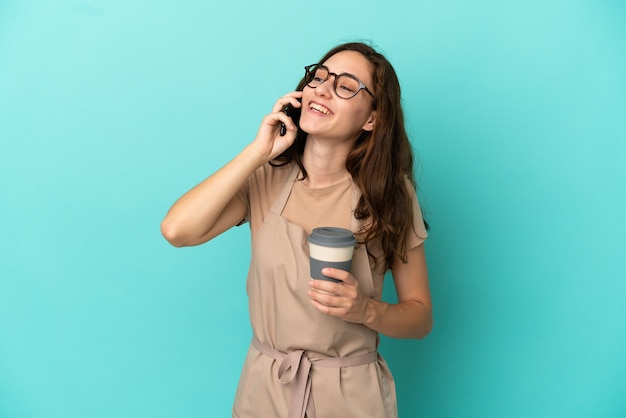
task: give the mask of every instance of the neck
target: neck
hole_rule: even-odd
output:
[[[352,146],[351,142],[336,143],[335,141],[321,141],[314,138],[308,137],[306,142],[302,160],[304,166],[307,172],[307,178],[303,181],[308,187],[315,188],[319,188],[329,186],[343,180],[349,175],[345,165],[347,156]]]

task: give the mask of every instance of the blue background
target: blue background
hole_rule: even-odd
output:
[[[401,80],[408,129],[420,160],[421,200],[432,229],[427,243],[436,327],[424,341],[383,340],[381,349],[396,375],[401,417],[626,417],[626,245],[626,3],[618,0],[408,1],[371,2],[351,0],[327,2],[76,0],[3,1],[0,11],[0,417],[228,417],[240,370],[250,338],[245,287],[249,250],[249,230],[240,227],[201,247],[182,249],[171,248],[160,236],[159,223],[174,200],[238,153],[254,137],[260,120],[278,97],[295,87],[303,69],[335,44],[350,40],[371,40],[393,63]],[[392,286],[387,286],[385,298],[393,301]]]

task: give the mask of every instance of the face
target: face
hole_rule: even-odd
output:
[[[363,130],[370,131],[374,128],[376,113],[372,109],[373,99],[366,91],[362,90],[354,97],[350,99],[339,98],[334,91],[333,84],[335,79],[332,75],[328,80],[315,88],[305,86],[303,90],[302,107],[302,113],[299,126],[312,137],[329,138],[337,138],[351,141],[357,138]],[[373,92],[372,73],[373,67],[364,56],[355,51],[343,51],[334,55],[322,64],[328,67],[329,71],[336,74],[349,73],[356,77]]]

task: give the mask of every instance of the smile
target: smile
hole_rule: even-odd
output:
[[[329,115],[333,113],[327,108],[317,103],[310,103],[309,107],[311,109],[321,113],[325,115]]]

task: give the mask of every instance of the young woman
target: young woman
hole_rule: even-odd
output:
[[[229,163],[181,197],[172,207],[161,224],[164,237],[175,246],[198,245],[247,220],[251,226],[252,256],[247,285],[251,323],[254,336],[243,369],[233,409],[233,417],[345,418],[352,417],[397,417],[394,381],[386,364],[377,352],[378,333],[397,338],[424,338],[432,328],[432,312],[423,242],[427,234],[415,193],[412,150],[405,131],[398,79],[390,63],[370,46],[360,43],[349,43],[333,48],[317,64],[306,67],[306,74],[296,90],[278,99],[271,113],[263,118],[255,140]],[[318,226],[334,226],[353,230],[358,241],[350,272],[327,268],[323,274],[341,281],[310,280],[307,235]],[[384,273],[391,269],[399,303],[395,304],[381,302]],[[302,111],[298,126],[282,111],[286,104]],[[281,123],[287,129],[281,136]]]

